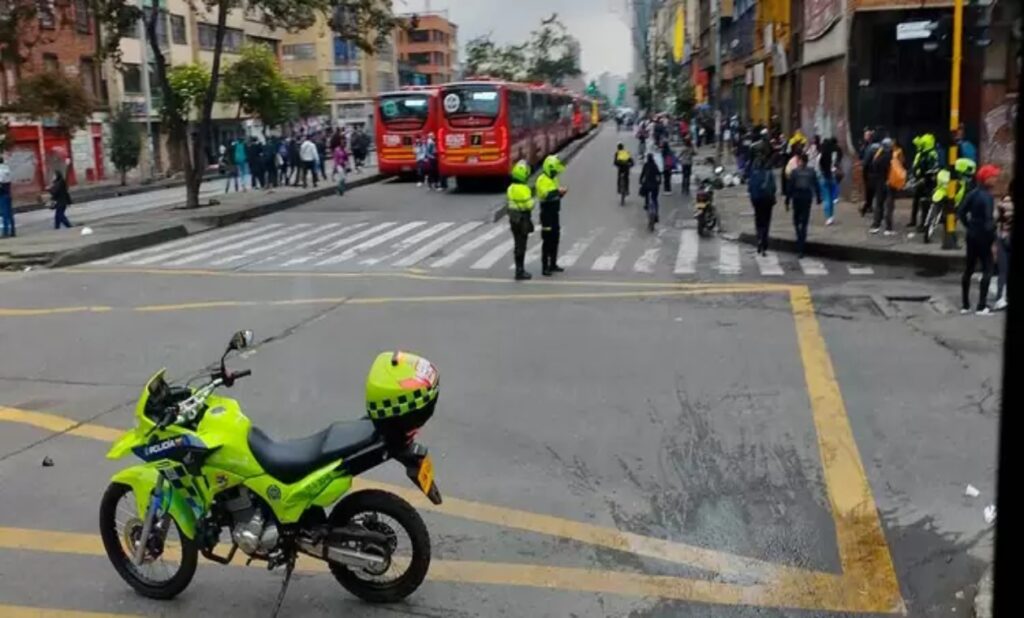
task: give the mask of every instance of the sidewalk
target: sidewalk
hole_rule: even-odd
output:
[[[254,190],[215,195],[212,204],[189,210],[183,208],[184,196],[175,205],[166,205],[139,212],[134,212],[106,217],[87,223],[93,234],[82,236],[82,225],[69,229],[41,231],[0,241],[0,270],[19,270],[29,267],[63,267],[100,259],[154,245],[291,208],[332,195],[336,192],[335,182],[325,181],[316,189],[282,187],[266,191]],[[360,174],[349,175],[348,190],[376,182],[385,178],[374,170],[367,170]],[[74,211],[69,209],[69,215],[74,222]]]
[[[929,244],[924,244],[922,236],[906,226],[910,219],[911,199],[896,199],[893,220],[895,235],[889,236],[868,234],[872,221],[871,215],[860,217],[859,204],[843,201],[836,204],[834,225],[826,227],[823,207],[816,204],[812,205],[812,212],[805,251],[806,255],[867,263],[910,266],[939,271],[959,270],[963,268],[964,250],[941,250],[941,238],[936,238]],[[716,198],[721,215],[723,232],[736,236],[742,242],[756,246],[756,230],[746,184],[717,191]],[[774,209],[770,233],[770,249],[796,252],[796,238],[791,212],[786,212],[782,196]]]
[[[126,185],[122,186],[119,179],[109,180],[71,187],[70,192],[74,204],[145,193],[171,188],[184,187],[185,181],[183,175],[177,174],[171,177],[158,179],[151,181],[129,181]],[[15,213],[22,213],[45,209],[46,205],[34,196],[26,195],[17,199],[14,205]],[[203,182],[221,177],[215,169],[207,171]],[[44,191],[39,191],[36,195],[41,195]]]

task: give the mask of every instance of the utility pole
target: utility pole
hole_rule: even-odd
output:
[[[959,108],[960,104],[961,72],[963,37],[964,0],[954,0],[954,8],[952,42],[951,92],[950,109],[950,130],[955,133],[958,129],[960,124]],[[956,234],[955,197],[958,189],[955,175],[954,174],[948,186],[943,243],[942,249],[956,249]],[[951,172],[957,158],[958,147],[955,142],[950,145],[948,152],[948,162]]]
[[[138,23],[138,36],[141,56],[140,69],[141,86],[143,90],[145,103],[145,116],[146,138],[148,170],[147,176],[151,181],[155,175],[155,150],[153,142],[152,121],[152,102],[149,78],[149,66],[147,40],[144,24],[144,17],[140,16]],[[139,8],[145,16],[145,9],[141,0],[139,0]]]
[[[724,147],[722,125],[721,99],[722,67],[721,40],[720,0],[711,0],[710,12],[712,24],[712,47],[714,72],[712,86],[712,108],[714,115],[714,129],[716,141],[716,160],[718,165],[722,165]]]

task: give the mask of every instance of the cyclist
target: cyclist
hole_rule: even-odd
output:
[[[624,204],[625,198],[629,191],[629,181],[630,171],[635,163],[631,154],[622,143],[618,143],[613,160],[613,164],[618,169],[617,180],[617,187],[620,198],[620,205]]]

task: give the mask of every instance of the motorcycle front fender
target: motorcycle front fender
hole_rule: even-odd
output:
[[[112,477],[111,482],[123,484],[132,488],[136,501],[137,512],[140,519],[144,518],[147,511],[159,478],[159,471],[155,466],[146,464],[135,466],[122,470]],[[175,491],[168,483],[164,483],[163,489],[164,495],[163,499],[167,511],[178,525],[181,533],[190,539],[194,539],[196,531],[196,518],[181,492]]]
[[[124,433],[121,437],[116,440],[107,453],[106,458],[114,460],[120,459],[130,453],[132,449],[145,444],[146,438],[135,428]]]

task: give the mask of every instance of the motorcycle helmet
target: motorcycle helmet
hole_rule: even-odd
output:
[[[432,416],[439,394],[439,376],[436,367],[426,359],[411,353],[397,351],[382,353],[377,356],[370,369],[366,382],[366,413],[386,438],[399,440],[408,432],[421,426]]]
[[[528,163],[523,160],[519,160],[513,167],[511,171],[511,177],[515,182],[526,183],[530,175],[530,169]]]
[[[542,166],[543,171],[550,177],[554,177],[565,171],[565,166],[556,155],[549,155],[544,160]]]

